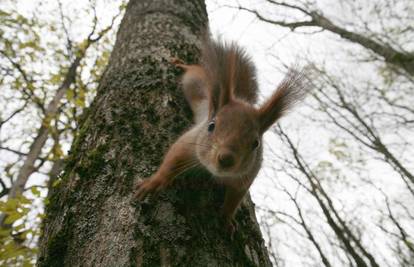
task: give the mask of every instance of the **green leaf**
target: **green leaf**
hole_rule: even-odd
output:
[[[79,107],[83,108],[85,107],[85,103],[84,99],[80,98],[77,98],[75,102],[75,105]]]
[[[57,179],[52,183],[52,187],[56,187],[60,184],[62,180],[61,179]]]
[[[70,89],[66,91],[66,98],[69,100],[67,101],[72,101],[74,97],[74,91],[71,89]]]
[[[50,81],[51,84],[56,85],[60,84],[63,78],[61,74],[53,74],[49,81]]]
[[[0,237],[5,237],[10,236],[11,229],[1,228],[0,229]]]
[[[37,187],[35,186],[34,185],[31,189],[32,194],[36,196],[36,197],[40,197],[40,193],[41,194]]]
[[[4,224],[9,224],[9,225],[13,223],[19,219],[23,217],[23,214],[22,214],[15,212],[16,213],[12,213],[7,216],[4,222],[6,223]]]
[[[17,199],[13,198],[11,199],[9,199],[5,202],[0,202],[0,211],[5,212],[3,213],[7,213],[14,212],[18,207],[18,203]]]
[[[20,49],[31,48],[35,50],[37,50],[39,48],[37,44],[33,41],[27,41],[29,42],[20,43],[19,46]]]
[[[18,196],[18,201],[22,204],[31,204],[32,202],[33,201],[29,199],[23,195],[19,195],[21,196]]]
[[[53,155],[53,159],[59,159],[63,157],[64,153],[62,149],[60,144],[56,143],[58,144],[55,144],[52,150]]]
[[[21,224],[20,224],[16,226],[13,227],[13,230],[19,232],[19,231],[24,229],[25,228],[25,224],[23,223]]]

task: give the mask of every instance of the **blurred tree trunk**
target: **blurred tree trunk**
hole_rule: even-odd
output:
[[[79,133],[74,142],[64,173],[55,183],[49,194],[50,202],[43,228],[43,236],[40,242],[39,266],[252,266],[270,266],[269,258],[255,217],[253,204],[248,197],[236,215],[239,226],[232,241],[226,233],[217,211],[222,203],[223,191],[205,171],[195,171],[177,179],[173,186],[158,196],[149,198],[143,203],[133,202],[133,185],[137,179],[150,176],[157,168],[168,145],[190,124],[190,112],[177,83],[178,71],[167,62],[173,55],[192,63],[197,61],[200,34],[207,24],[207,16],[204,1],[131,0],[128,6],[117,36],[117,40],[108,66],[101,80],[97,95],[90,109],[84,116]]]

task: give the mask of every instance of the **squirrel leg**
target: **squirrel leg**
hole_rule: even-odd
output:
[[[226,224],[226,226],[231,235],[232,236],[235,231],[237,227],[235,220],[234,222],[234,217],[235,213],[247,191],[248,190],[242,189],[236,189],[232,187],[227,186],[226,188],[225,197],[221,212]]]
[[[185,72],[181,79],[183,90],[184,95],[192,110],[194,115],[194,120],[196,124],[204,120],[208,115],[208,94],[207,77],[204,68],[199,65],[189,65],[184,63],[181,59],[173,58],[171,61],[171,63],[180,68],[182,68]]]
[[[198,160],[194,157],[194,146],[187,140],[191,140],[191,131],[183,135],[171,146],[169,150],[165,156],[163,161],[156,173],[149,178],[141,181],[136,184],[136,188],[135,197],[139,200],[143,200],[147,194],[160,191],[169,185],[170,185],[174,178],[182,173],[198,164]]]

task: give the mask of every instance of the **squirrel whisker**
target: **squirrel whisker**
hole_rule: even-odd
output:
[[[212,147],[210,145],[199,143],[182,142],[179,143],[187,144],[191,145],[204,147],[208,148]]]

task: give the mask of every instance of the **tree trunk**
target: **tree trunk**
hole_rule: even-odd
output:
[[[169,59],[174,56],[190,62],[197,62],[200,34],[207,24],[207,15],[204,2],[200,0],[171,1],[163,0],[131,0],[127,7],[125,16],[121,24],[109,64],[101,80],[97,95],[90,109],[85,115],[78,135],[75,140],[60,183],[50,190],[50,202],[43,228],[43,236],[40,242],[38,266],[270,266],[270,261],[255,216],[253,204],[248,196],[236,216],[238,228],[232,240],[225,231],[218,212],[223,199],[223,190],[206,171],[195,170],[180,177],[167,190],[140,203],[133,201],[133,185],[138,179],[147,177],[156,171],[168,146],[190,125],[190,110],[184,99],[177,82],[179,71],[169,64]]]

